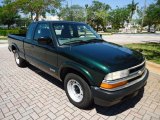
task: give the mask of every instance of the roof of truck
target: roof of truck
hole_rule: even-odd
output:
[[[62,21],[58,20],[60,21],[36,21],[33,23],[46,23],[50,22],[55,23],[73,23],[86,24],[84,22],[80,22],[70,21]]]

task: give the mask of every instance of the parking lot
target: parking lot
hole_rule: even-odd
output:
[[[82,110],[75,107],[69,102],[65,93],[63,89],[63,85],[61,82],[30,65],[29,67],[25,68],[20,68],[15,65],[13,54],[9,52],[6,45],[1,45],[0,48],[0,120],[13,120],[17,119],[24,120],[34,120],[32,119],[47,120],[53,119],[60,120],[70,120],[68,119],[77,120],[83,120],[87,119],[96,120],[120,120],[124,119],[129,120],[138,120],[142,119],[147,120],[160,120],[160,76],[151,72],[149,76],[148,82],[144,90],[137,97],[128,100],[115,106],[109,108],[105,107],[102,107],[95,105],[88,110]]]
[[[154,34],[119,34],[107,35],[103,35],[103,39],[109,42],[112,42],[120,44],[124,44],[137,43],[142,43],[151,42],[155,42],[160,43],[160,34],[158,33]]]

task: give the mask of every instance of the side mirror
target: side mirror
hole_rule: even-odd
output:
[[[52,42],[51,38],[47,37],[40,37],[42,38],[38,38],[38,43],[43,45],[47,45],[51,43]]]

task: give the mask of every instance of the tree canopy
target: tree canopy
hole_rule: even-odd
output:
[[[4,0],[4,5],[0,7],[0,23],[4,25],[8,25],[8,30],[12,24],[16,23],[16,19],[17,21],[20,17],[18,14],[18,12],[14,5],[16,4],[11,3],[11,1],[10,0],[6,0],[5,2]]]
[[[146,14],[144,18],[144,25],[149,25],[149,27],[150,29],[150,26],[155,25],[156,28],[156,25],[160,24],[160,5],[156,4],[151,4],[146,10]]]
[[[160,5],[160,0],[157,0],[156,4],[159,5]]]
[[[78,5],[73,5],[69,7],[68,5],[64,6],[66,7],[60,8],[60,12],[58,12],[59,19],[61,19],[69,21],[73,21],[84,22],[85,18],[84,16],[85,12],[84,8]]]
[[[32,21],[33,19],[34,21],[33,15],[37,16],[35,18],[36,22],[37,21],[39,20],[39,16],[42,15],[44,18],[46,14],[46,12],[53,14],[54,13],[56,13],[55,10],[61,6],[61,2],[64,0],[16,0],[15,2],[17,6],[22,12],[27,14],[30,13]]]
[[[98,31],[98,28],[101,26],[103,29],[104,31],[107,24],[108,11],[110,8],[111,7],[107,4],[97,1],[93,1],[91,7],[90,5],[87,9],[87,22],[94,28]]]
[[[26,21],[29,23],[29,21],[38,21],[40,17],[41,16],[46,17],[46,13],[50,13],[52,15],[56,15],[62,20],[72,21],[85,22],[89,24],[96,30],[101,30],[106,31],[106,26],[108,25],[112,25],[112,28],[117,30],[122,27],[124,27],[124,22],[131,23],[136,21],[136,22],[143,27],[144,26],[150,26],[154,25],[155,27],[160,24],[160,0],[155,0],[155,3],[151,4],[144,10],[144,8],[138,8],[138,4],[134,0],[129,4],[123,7],[117,7],[113,10],[108,4],[95,0],[92,1],[91,5],[87,4],[83,7],[79,5],[73,5],[69,6],[68,3],[66,5],[62,4],[66,0],[3,0],[2,6],[0,6],[0,24],[7,25],[9,29],[12,24],[13,24],[17,23],[17,26],[22,24]],[[25,14],[30,16],[27,18],[20,18],[21,13]],[[136,12],[138,16],[138,18],[133,17],[135,13]],[[19,25],[17,21],[21,21],[21,24],[20,23]]]
[[[113,25],[111,26],[115,29],[119,29],[120,27],[124,27],[123,26],[125,22],[125,21],[129,21],[130,11],[130,10],[124,7],[125,8],[121,8],[117,7],[117,8],[109,12],[109,18],[108,16],[109,22]]]

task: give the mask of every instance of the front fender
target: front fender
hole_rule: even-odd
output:
[[[62,64],[59,69],[58,74],[60,77],[61,70],[65,68],[69,68],[73,69],[77,71],[83,75],[84,75],[87,80],[90,84],[90,85],[94,85],[95,83],[93,78],[89,71],[85,69],[82,65],[72,62],[66,62]]]

